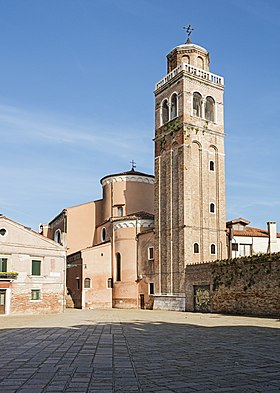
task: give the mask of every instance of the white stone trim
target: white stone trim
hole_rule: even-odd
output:
[[[105,178],[102,182],[102,186],[115,182],[125,182],[123,181],[130,182],[135,182],[142,183],[153,184],[155,183],[155,179],[151,177],[138,175],[114,175],[116,176],[112,176]]]
[[[189,64],[185,63],[181,64],[173,70],[158,82],[155,86],[155,91],[156,91],[160,88],[162,88],[165,84],[169,82],[177,75],[182,71],[184,71],[193,76],[199,79],[201,79],[207,82],[222,86],[224,85],[224,78],[220,76],[194,66]]]
[[[175,47],[171,52],[175,50],[176,48],[185,49],[196,49],[201,50],[201,51],[206,53],[207,54],[208,54],[208,50],[203,47],[196,44],[191,43],[189,44],[185,43],[187,44],[182,44]]]
[[[154,220],[148,219],[126,219],[128,220],[123,220],[119,222],[114,222],[113,224],[114,230],[126,228],[136,228],[137,225],[137,228],[153,228],[154,226]]]

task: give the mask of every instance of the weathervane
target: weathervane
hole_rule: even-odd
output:
[[[190,36],[193,30],[195,30],[191,27],[190,23],[187,27],[183,27],[184,31],[185,30],[187,34],[187,39],[186,43],[188,44],[191,43]]]
[[[131,171],[134,171],[136,168],[136,162],[133,160],[129,162],[133,165],[132,166]]]

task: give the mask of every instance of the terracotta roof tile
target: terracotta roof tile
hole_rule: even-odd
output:
[[[244,229],[245,230],[234,230],[234,236],[260,237],[268,237],[268,231],[263,229],[246,226]],[[277,233],[277,238],[280,238],[280,233]]]

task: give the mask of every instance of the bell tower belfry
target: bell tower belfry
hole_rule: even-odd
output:
[[[191,42],[189,36],[187,42],[174,48],[167,56],[167,75],[156,84],[155,91],[155,230],[155,288],[154,309],[164,309],[185,310],[185,268],[187,264],[226,258],[225,207],[224,137],[224,123],[223,104],[224,78],[209,72],[210,57],[207,50]]]

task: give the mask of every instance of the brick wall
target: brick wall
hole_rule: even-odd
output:
[[[210,308],[212,312],[225,313],[255,315],[264,315],[279,316],[280,312],[280,253],[274,254],[265,254],[257,256],[218,261],[203,264],[189,265],[186,268],[186,307],[187,311],[194,311],[194,286],[210,285]]]

